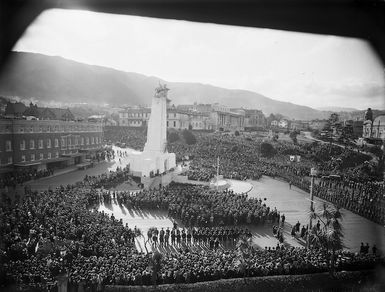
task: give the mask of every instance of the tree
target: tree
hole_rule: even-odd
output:
[[[322,208],[317,212],[313,208],[313,210],[310,214],[311,219],[319,221],[319,229],[316,223],[313,227],[311,231],[310,229],[309,238],[310,244],[314,247],[323,249],[326,253],[328,261],[329,272],[331,276],[334,276],[336,259],[335,256],[335,252],[343,248],[343,236],[342,227],[341,223],[342,217],[339,207],[332,207],[325,203],[324,203]]]
[[[336,113],[332,113],[329,118],[329,121],[331,124],[332,125],[336,124],[339,120],[339,115]]]
[[[168,132],[167,139],[169,143],[171,143],[175,142],[179,140],[180,140],[179,134],[176,132],[170,132],[169,134]]]
[[[186,143],[186,144],[191,145],[196,144],[197,141],[195,136],[191,131],[184,129],[186,130],[183,130],[182,134],[184,139]]]
[[[274,156],[273,155],[277,152],[276,151],[272,144],[266,142],[262,142],[260,148],[261,154],[266,157]]]
[[[289,136],[292,140],[294,144],[297,144],[298,143],[297,138],[298,133],[297,131],[294,131],[290,132]]]
[[[266,119],[267,127],[270,127],[271,126],[271,122],[275,120],[277,120],[274,114],[271,113]]]

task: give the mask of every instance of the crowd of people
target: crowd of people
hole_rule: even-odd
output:
[[[46,169],[44,170],[25,170],[9,172],[4,174],[0,177],[0,189],[2,189],[6,187],[10,187],[13,188],[19,185],[29,181],[38,179],[52,175],[53,175],[54,171],[53,169]]]
[[[98,162],[107,160],[108,161],[115,159],[115,151],[110,147],[106,147],[104,148],[98,149],[96,152],[91,155],[90,159],[96,162],[96,161]]]
[[[186,244],[179,247],[176,252],[166,252],[162,254],[159,270],[154,267],[151,253],[147,254],[138,252],[135,247],[135,239],[140,233],[136,228],[132,229],[115,218],[93,208],[95,202],[104,198],[85,182],[76,185],[58,188],[54,190],[27,194],[23,202],[15,206],[8,202],[0,207],[1,223],[1,242],[0,249],[1,265],[0,272],[2,284],[16,283],[47,288],[55,285],[56,277],[67,272],[70,288],[102,290],[105,285],[149,285],[155,283],[188,283],[240,277],[320,272],[327,270],[327,254],[321,250],[310,250],[290,248],[281,248],[261,250],[250,249],[241,255],[238,249],[224,250],[216,247],[215,237],[222,240],[250,233],[244,229],[221,227],[212,227],[190,228],[192,242],[206,242],[211,248],[195,250]],[[157,206],[161,202],[165,202],[170,207],[178,201],[181,207],[179,215],[194,209],[193,198],[197,192],[200,197],[197,204],[216,214],[215,210],[241,211],[253,208],[268,215],[267,208],[258,200],[249,200],[245,196],[225,194],[231,198],[223,203],[214,196],[207,207],[202,199],[208,201],[208,197],[201,188],[190,189],[183,185],[173,185],[168,188],[150,192],[144,191],[137,194],[137,199],[127,196],[115,196],[117,200],[129,202],[139,207]],[[342,250],[338,254],[337,269],[347,269],[370,268],[382,261],[379,257],[370,253],[353,254]],[[188,231],[178,228],[181,239],[187,241]],[[239,224],[243,219],[247,212],[240,212]],[[180,202],[177,196],[171,194],[181,191]],[[214,218],[221,219],[220,214]],[[219,209],[215,204],[221,204]],[[170,244],[172,240],[170,230]]]
[[[216,134],[200,133],[197,137],[197,143],[192,145],[180,142],[169,143],[168,147],[170,152],[176,153],[177,160],[182,160],[186,157],[190,158],[189,168],[186,174],[189,180],[208,181],[214,178],[217,172],[217,158],[220,158],[219,172],[225,178],[242,180],[251,179],[257,180],[263,175],[282,178],[305,191],[310,191],[310,180],[309,173],[310,168],[315,167],[324,174],[338,173],[343,180],[339,182],[317,184],[315,188],[316,196],[348,209],[373,221],[385,225],[384,194],[384,183],[369,180],[357,181],[357,176],[352,177],[348,176],[355,171],[352,167],[370,158],[365,154],[359,153],[347,147],[343,148],[332,144],[311,143],[295,144],[284,141],[270,141],[274,147],[276,154],[269,157],[262,156],[260,150],[262,139],[251,139],[240,136]],[[127,146],[135,148],[137,141],[145,141],[145,135],[142,130],[132,129],[126,130],[134,138],[132,142],[127,141]],[[289,155],[300,155],[300,160],[290,161]],[[122,136],[119,130],[117,137]],[[346,188],[346,184],[351,185]]]
[[[283,142],[271,142],[274,146],[276,154],[269,157],[262,156],[260,152],[261,140],[246,139],[242,137],[218,135],[213,134],[199,137],[197,145],[189,145],[171,144],[172,150],[180,154],[176,157],[190,156],[194,158],[189,165],[189,169],[186,174],[190,180],[209,181],[217,174],[217,158],[220,157],[219,172],[224,178],[243,179],[257,179],[264,175],[282,178],[306,192],[310,191],[310,169],[315,166],[321,174],[328,174],[339,173],[340,181],[317,182],[314,189],[317,196],[383,225],[385,224],[385,211],[384,207],[385,195],[385,183],[370,180],[362,181],[347,176],[349,168],[340,168],[344,166],[354,166],[368,156],[349,149],[344,149],[337,146],[323,145],[318,143],[298,144]],[[300,155],[300,159],[290,160],[290,155]],[[333,155],[340,158],[332,159]],[[362,155],[358,160],[357,155]]]
[[[258,250],[251,249],[246,255],[240,256],[236,250],[224,250],[194,251],[188,249],[178,254],[165,254],[162,263],[157,279],[157,284],[172,283],[190,283],[223,279],[275,275],[284,275],[321,272],[327,271],[328,267],[325,253],[319,250],[306,250],[303,248],[296,248],[282,249]],[[338,252],[337,269],[339,270],[343,269],[348,270],[352,269],[370,267],[376,257],[372,255],[358,255],[347,252]]]
[[[280,240],[285,217],[276,208],[272,209],[261,199],[251,198],[228,191],[211,190],[205,186],[175,183],[155,189],[143,190],[133,193],[99,191],[99,189],[111,189],[129,178],[129,169],[118,168],[116,172],[95,176],[86,176],[84,180],[76,184],[38,193],[29,191],[21,202],[14,204],[4,196],[0,211],[0,284],[12,284],[36,286],[45,289],[54,286],[58,275],[67,273],[70,289],[101,291],[105,285],[144,285],[172,283],[189,283],[241,277],[324,272],[328,270],[329,253],[323,249],[286,248],[278,243],[277,248],[261,250],[250,247],[245,250],[240,248],[226,249],[218,247],[225,242],[251,236],[249,230],[241,226],[263,224],[267,222],[273,223],[273,234]],[[302,150],[300,146],[289,146],[284,143],[275,143],[278,154],[271,157],[265,157],[258,151],[260,142],[240,137],[216,135],[202,135],[194,146],[177,142],[169,145],[169,151],[175,152],[179,161],[186,157],[193,158],[188,175],[190,179],[209,181],[215,174],[218,155],[220,158],[220,172],[224,177],[238,179],[257,179],[263,175],[282,177],[294,185],[308,191],[310,183],[308,174],[312,161],[305,157],[296,163],[290,162],[287,154],[293,149]],[[155,267],[152,253],[145,254],[135,249],[135,240],[142,232],[135,227],[124,225],[123,221],[94,209],[100,202],[111,203],[112,199],[129,208],[166,210],[170,217],[181,222],[185,228],[152,230],[148,237],[154,245],[173,245],[177,250],[162,253],[159,266]],[[317,196],[349,209],[379,223],[384,223],[384,184],[372,182],[359,183],[347,180],[336,181],[320,179],[314,190]],[[336,252],[336,269],[343,270],[371,268],[384,261],[373,248],[371,253],[364,245],[359,254],[341,250]],[[105,137],[107,141],[117,139],[135,149],[139,149],[144,143],[143,133],[136,129],[132,135],[122,128],[122,132],[110,131],[117,136]],[[99,159],[112,159],[117,155],[124,158],[125,153],[115,153],[111,150],[106,150]],[[292,234],[303,237],[307,230],[294,225]],[[193,245],[207,245],[209,249],[195,249]],[[24,180],[11,179],[19,184]]]
[[[219,173],[225,178],[243,180],[250,179],[257,180],[263,175],[282,178],[305,191],[310,191],[310,180],[309,173],[311,168],[316,167],[322,174],[339,174],[342,179],[340,183],[326,184],[319,184],[315,187],[316,195],[335,204],[348,209],[373,221],[385,225],[384,195],[384,183],[369,180],[357,181],[357,176],[349,177],[350,173],[354,172],[353,167],[371,157],[346,147],[344,148],[334,145],[318,143],[293,143],[285,141],[270,141],[275,150],[275,155],[267,157],[261,154],[260,148],[264,140],[239,136],[208,133],[198,133],[196,144],[190,145],[180,142],[168,143],[168,151],[175,153],[178,161],[184,160],[186,157],[190,158],[189,168],[186,173],[189,180],[204,181],[209,181],[215,177],[217,172],[217,160],[219,156]],[[131,129],[134,133],[129,132],[135,139],[131,142],[126,145],[135,149],[137,141],[145,141],[145,133],[141,130]],[[300,155],[300,160],[290,161],[290,155]],[[346,183],[351,185],[348,189]],[[337,187],[342,184],[343,188]]]
[[[142,151],[144,147],[146,140],[146,128],[140,127],[136,128],[132,128],[121,126],[104,126],[104,138],[105,142],[131,148],[133,149]]]
[[[273,209],[266,205],[262,199],[248,198],[246,194],[241,195],[233,193],[232,191],[226,190],[220,192],[210,189],[206,186],[176,183],[173,182],[166,187],[146,190],[142,190],[133,194],[129,192],[121,192],[115,195],[118,203],[124,205],[128,208],[153,209],[161,209],[167,211],[170,217],[180,220],[186,226],[222,226],[242,224],[264,224],[266,221],[273,222],[279,221],[280,214],[276,208]],[[113,198],[108,193],[104,193],[103,197],[104,203],[110,203]],[[95,203],[100,199],[95,197]]]
[[[119,185],[132,178],[129,172],[129,167],[127,166],[123,168],[122,168],[118,166],[116,170],[117,171],[110,171],[109,173],[105,173],[98,175],[92,176],[86,175],[84,179],[84,182],[89,186],[95,188],[99,188],[110,189],[114,188]]]
[[[244,236],[248,238],[252,238],[252,233],[246,228],[230,226],[223,227],[198,227],[178,228],[175,222],[172,229],[168,228],[164,229],[152,228],[149,229],[147,235],[148,241],[156,248],[157,246],[164,247],[172,246],[179,247],[206,246],[212,249],[218,249],[220,245],[222,246],[229,246],[233,247],[239,238]]]
[[[322,179],[314,186],[314,194],[319,197],[341,207],[343,207],[382,225],[385,225],[385,207],[384,203],[385,197],[385,184],[373,182],[360,183],[352,181],[337,179]]]

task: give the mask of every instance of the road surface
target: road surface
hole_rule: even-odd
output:
[[[250,197],[266,198],[266,204],[272,208],[276,207],[283,215],[285,213],[286,221],[291,224],[295,224],[298,220],[301,224],[309,224],[310,195],[298,188],[293,186],[289,189],[289,183],[274,179],[270,177],[263,176],[259,181],[248,181],[253,184],[253,188],[249,193]],[[342,208],[343,220],[342,222],[344,230],[344,243],[347,248],[358,252],[361,242],[368,243],[371,247],[374,243],[381,251],[385,251],[385,229],[384,227],[352,212]],[[316,210],[323,207],[324,200],[315,196],[315,206]]]

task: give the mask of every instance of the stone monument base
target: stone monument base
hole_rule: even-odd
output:
[[[222,175],[219,175],[219,176],[212,179],[209,184],[210,188],[215,189],[219,189],[217,190],[222,191],[228,189],[230,185],[227,180],[224,179]]]
[[[133,176],[140,177],[150,177],[164,173],[175,168],[176,166],[176,162],[175,153],[144,152],[135,152],[131,154],[130,161],[130,171]]]

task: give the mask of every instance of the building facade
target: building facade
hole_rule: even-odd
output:
[[[167,109],[167,127],[179,130],[188,129],[197,130],[242,131],[246,128],[251,129],[258,129],[266,127],[266,119],[263,113],[259,110],[238,108],[234,109],[218,103],[210,104],[199,104],[196,103],[188,105],[169,106]],[[136,107],[134,108],[128,108],[119,112],[119,126],[142,127],[146,126],[151,114],[150,108],[145,108]]]
[[[212,130],[213,128],[212,122],[210,118],[210,114],[206,112],[188,112],[189,120],[189,128],[193,129],[194,130]]]
[[[128,108],[125,110],[119,112],[119,126],[138,127],[142,127],[146,126],[149,119],[150,118],[151,110],[150,108],[142,107],[135,107],[131,108]]]
[[[214,111],[210,113],[210,117],[212,124],[212,129],[218,131],[243,131],[244,129],[244,117],[241,113],[231,112]]]
[[[312,130],[316,130],[320,131],[324,129],[327,124],[327,121],[325,120],[320,120],[316,119],[318,120],[313,120],[309,122],[309,128]]]
[[[102,145],[103,137],[102,125],[98,123],[50,120],[1,119],[0,122],[0,168],[5,167],[14,169],[19,168],[31,167],[39,170],[64,167],[73,164],[77,164],[82,162],[87,152],[93,151],[99,149]]]
[[[245,118],[244,125],[245,129],[251,129],[249,130],[265,128],[266,126],[266,119],[262,111],[254,109],[246,109],[244,110],[245,114]]]
[[[276,120],[272,120],[274,121],[271,121],[271,127],[278,127],[279,123],[280,122]]]
[[[289,124],[288,120],[284,119],[281,119],[278,124],[279,127],[282,128],[288,128]]]
[[[174,107],[169,107],[167,110],[167,128],[174,129],[188,129],[190,124],[189,117],[188,113],[178,110],[173,106]]]
[[[291,121],[290,124],[290,129],[293,130],[301,131],[302,130],[307,130],[309,128],[309,124],[308,122],[300,121]]]
[[[362,137],[367,139],[375,143],[380,143],[385,141],[385,115],[378,115],[373,121],[369,120],[364,121],[363,126],[363,133]]]

